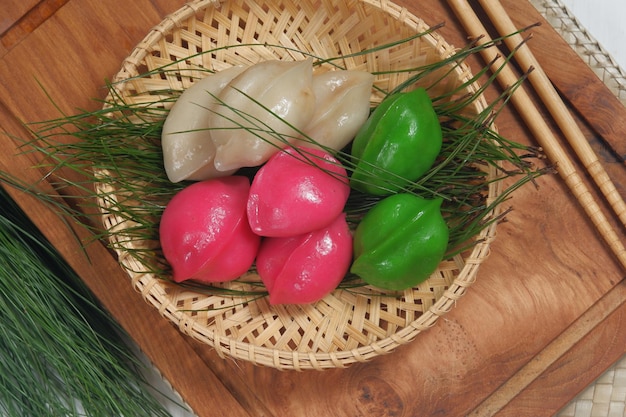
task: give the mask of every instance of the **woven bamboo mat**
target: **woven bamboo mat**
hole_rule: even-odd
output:
[[[623,104],[626,105],[626,73],[615,61],[610,55],[567,9],[559,0],[529,0],[533,5],[546,19],[552,26],[590,67]],[[626,417],[626,354],[600,377],[559,412],[556,417]]]
[[[619,361],[557,414],[557,417],[626,417],[626,356]]]
[[[626,105],[626,73],[597,41],[567,9],[560,0],[530,0],[530,2],[589,66],[622,103]]]

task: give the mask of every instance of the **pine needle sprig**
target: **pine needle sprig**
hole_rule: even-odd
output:
[[[0,350],[0,414],[20,416],[165,416],[169,414],[150,393],[152,389],[142,375],[143,366],[121,338],[122,331],[116,323],[100,306],[78,277],[61,258],[5,193],[0,189],[3,211],[0,217]]]
[[[45,178],[64,199],[50,199],[60,206],[63,202],[76,209],[63,209],[72,216],[80,214],[80,219],[92,232],[95,238],[107,241],[112,248],[130,253],[143,270],[134,272],[150,272],[164,279],[169,276],[169,267],[161,255],[158,243],[158,225],[161,214],[170,198],[190,183],[172,184],[165,175],[160,144],[160,133],[169,109],[181,92],[177,90],[156,90],[149,93],[151,99],[129,104],[119,92],[124,81],[107,84],[109,95],[99,109],[30,125],[33,139],[24,144],[24,149],[42,156],[39,168],[46,171]],[[550,171],[538,168],[530,161],[540,157],[539,151],[503,138],[493,129],[493,123],[515,89],[524,81],[524,76],[477,115],[467,111],[495,79],[497,73],[488,75],[488,65],[452,91],[435,94],[438,84],[480,51],[502,42],[502,38],[480,45],[475,41],[439,62],[421,67],[394,70],[413,74],[391,91],[377,90],[383,97],[412,87],[428,78],[433,103],[442,123],[444,143],[440,157],[434,167],[420,179],[410,183],[403,191],[444,199],[443,209],[451,231],[449,254],[459,253],[477,243],[473,239],[480,231],[502,218],[495,210],[513,191]],[[273,131],[267,124],[236,109],[228,108],[244,119],[246,124],[230,119],[237,127],[262,138],[269,136],[280,143],[291,143],[296,138]],[[345,208],[350,220],[353,224],[380,199],[353,191]],[[318,57],[280,45],[230,45],[197,54],[211,53],[224,48],[249,47],[281,48],[290,53],[315,58],[315,65],[329,64],[342,70],[341,57]],[[487,202],[487,169],[496,167],[499,176],[491,181],[511,179],[512,184],[494,202]],[[174,62],[136,77],[181,77],[183,69],[170,69]],[[350,175],[357,163],[347,149],[335,153]],[[103,229],[99,223],[103,214],[119,222]],[[197,77],[201,68],[189,68],[189,77]],[[354,54],[363,55],[377,52],[382,46]],[[298,140],[315,144],[314,140],[301,135]],[[0,174],[0,179],[10,184],[12,179]],[[346,285],[354,286],[354,282],[346,276]],[[249,97],[251,102],[261,105],[254,97]],[[227,291],[210,287],[206,291]],[[391,47],[399,43],[394,42],[382,47]],[[487,81],[481,85],[478,81],[486,77]],[[514,51],[505,60],[512,58]]]

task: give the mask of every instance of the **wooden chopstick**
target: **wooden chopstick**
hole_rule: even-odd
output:
[[[517,32],[516,27],[499,0],[478,0],[500,35],[505,37],[505,43],[511,50],[519,46],[514,57],[524,72],[533,68],[528,77],[535,90],[560,128],[568,142],[600,189],[603,194],[622,223],[626,227],[626,204],[575,120],[551,82],[528,46],[523,41],[521,34],[506,36]]]
[[[626,270],[626,250],[622,242],[597,203],[551,129],[546,122],[530,97],[521,85],[511,96],[511,100],[520,115],[550,160],[557,165],[559,173],[599,232],[622,265]],[[476,38],[481,45],[492,41],[488,35],[486,30],[475,13],[466,0],[447,0],[450,5],[470,36]],[[490,64],[494,72],[498,71],[497,76],[498,81],[504,89],[512,86],[518,81],[517,77],[498,52],[494,46],[480,50],[484,60]]]

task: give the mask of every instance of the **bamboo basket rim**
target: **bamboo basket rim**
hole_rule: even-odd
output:
[[[357,362],[367,361],[387,353],[412,340],[421,332],[433,326],[439,318],[451,310],[474,282],[479,268],[489,254],[490,246],[495,238],[496,222],[492,223],[477,236],[477,242],[468,254],[458,255],[444,262],[453,265],[452,270],[459,270],[442,289],[440,294],[427,309],[391,333],[368,341],[355,347],[328,351],[304,350],[259,345],[225,333],[219,326],[224,317],[213,318],[214,322],[210,325],[201,322],[191,313],[182,311],[176,298],[181,294],[161,279],[147,272],[141,272],[141,265],[130,255],[128,250],[116,249],[120,264],[125,267],[129,275],[132,287],[140,293],[144,300],[158,309],[159,313],[174,324],[184,333],[201,342],[213,347],[222,358],[229,357],[275,368],[296,370],[338,368]],[[113,81],[120,94],[125,94],[126,80],[134,79],[135,88],[140,70],[158,49],[162,49],[167,37],[181,36],[193,24],[201,24],[197,20],[202,12],[209,10],[220,10],[230,0],[195,0],[186,4],[152,29],[123,62]],[[429,28],[425,22],[405,9],[387,0],[353,0],[351,4],[355,4],[394,22],[410,31],[422,32]],[[441,59],[454,53],[454,48],[435,32],[424,37],[428,47],[435,51]],[[106,228],[123,228],[126,220],[108,214],[106,201],[100,200],[102,220]],[[502,192],[499,180],[488,184],[488,204],[496,199]],[[472,73],[464,63],[454,69],[459,81],[468,81]],[[99,184],[99,194],[109,196],[115,191],[105,184]],[[475,104],[480,111],[487,106],[482,96]],[[488,175],[493,179],[496,175],[495,168],[489,167]],[[324,317],[317,325],[321,328],[329,322]],[[310,330],[301,328],[300,333],[307,334]],[[292,0],[283,0],[278,2],[282,5]],[[306,2],[292,1],[300,6]],[[472,84],[469,88],[474,89],[479,87]],[[497,207],[492,214],[496,216],[498,212]],[[285,307],[283,314],[290,309]],[[231,0],[235,3],[241,0]]]

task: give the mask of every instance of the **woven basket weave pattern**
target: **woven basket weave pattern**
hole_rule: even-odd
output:
[[[370,71],[391,71],[433,63],[452,54],[455,50],[435,33],[410,42],[379,51],[372,55],[349,56],[350,54],[424,31],[428,28],[424,22],[392,3],[385,1],[251,1],[237,0],[218,3],[204,0],[190,3],[155,27],[123,63],[115,81],[127,81],[119,84],[119,94],[131,103],[153,103],[164,90],[184,90],[205,73],[201,69],[221,70],[234,65],[246,65],[269,59],[297,60],[307,58],[303,51],[322,57],[346,56],[336,63],[346,68]],[[142,271],[142,267],[130,254],[133,244],[125,243],[127,250],[118,250],[120,261],[128,270],[134,287],[164,316],[193,338],[214,347],[220,355],[242,359],[258,364],[284,369],[319,369],[341,367],[387,353],[434,325],[438,318],[450,310],[475,280],[477,270],[487,255],[496,230],[494,223],[483,231],[471,252],[443,262],[429,280],[399,296],[383,296],[375,289],[365,288],[354,291],[337,290],[319,302],[303,306],[284,305],[270,306],[266,298],[249,302],[245,298],[203,295],[185,289]],[[460,66],[439,85],[438,89],[449,91],[470,78],[469,69]],[[378,75],[374,84],[388,91],[411,75],[397,72],[390,75]],[[124,220],[106,214],[107,201],[102,201],[105,227],[124,228]],[[501,193],[499,182],[488,185],[488,204]],[[168,72],[139,77],[136,76],[169,64]],[[481,112],[485,102],[477,100],[471,112]],[[252,44],[260,46],[231,47],[213,51],[217,46]],[[225,285],[249,290],[246,284],[236,282]],[[260,280],[254,273],[241,280]],[[496,175],[491,166],[487,174],[491,179]],[[372,103],[382,98],[373,92]],[[109,195],[112,190],[103,188],[102,195]]]

